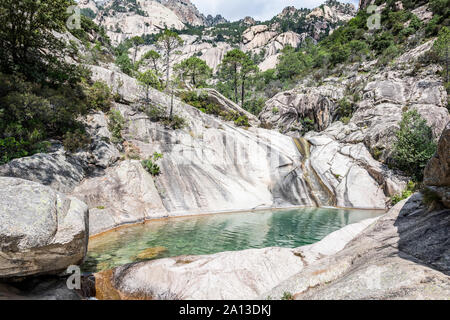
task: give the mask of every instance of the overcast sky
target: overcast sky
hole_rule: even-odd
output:
[[[268,20],[282,11],[287,6],[293,6],[297,8],[314,8],[325,2],[325,0],[191,0],[203,14],[207,15],[210,14],[214,16],[220,14],[230,21],[235,21],[243,18],[249,16],[261,21]],[[358,0],[341,0],[341,2],[354,3],[356,8],[358,5]]]

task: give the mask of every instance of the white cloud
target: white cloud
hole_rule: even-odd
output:
[[[214,16],[220,14],[230,21],[235,21],[243,18],[249,16],[261,21],[268,20],[282,11],[287,6],[293,6],[297,8],[314,8],[325,2],[325,0],[191,0],[203,14],[207,15],[210,14]],[[358,5],[358,0],[344,0],[340,2],[346,2],[355,4],[356,8]]]

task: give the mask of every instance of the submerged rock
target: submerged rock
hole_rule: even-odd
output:
[[[318,243],[294,249],[282,248],[270,248],[225,252],[202,256],[181,256],[131,264],[95,274],[96,297],[103,299],[253,299],[303,269],[305,266],[323,256],[338,252],[349,241],[377,219],[369,219],[346,227],[331,234]]]
[[[87,250],[88,236],[88,208],[84,203],[72,197],[65,196],[46,186],[33,182],[15,178],[0,177],[0,278],[21,277],[38,274],[58,273],[65,270],[69,265],[77,265],[83,262]]]
[[[152,247],[154,248],[149,248],[144,250],[138,254],[136,256],[136,260],[144,260],[151,259],[156,257],[162,253],[167,251],[167,248],[163,247]]]

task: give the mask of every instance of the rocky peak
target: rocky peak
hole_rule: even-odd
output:
[[[219,14],[214,17],[213,16],[209,14],[206,18],[206,25],[209,26],[214,26],[220,24],[226,23],[229,21],[227,20]]]
[[[293,15],[299,11],[293,6],[287,6],[289,7],[285,7],[281,13],[276,16],[279,18],[285,18]]]
[[[246,16],[248,17],[245,17],[242,21],[243,24],[251,26],[256,24],[256,22],[252,17]]]
[[[181,20],[184,23],[194,26],[206,25],[206,19],[204,15],[200,13],[194,4],[189,0],[159,0],[161,4],[173,11]]]
[[[347,21],[354,17],[356,13],[356,10],[353,4],[346,4],[338,2],[333,0],[329,0],[324,4],[314,9],[308,14],[307,18],[311,19],[312,18],[321,18],[327,22],[333,23],[337,23],[341,21]]]

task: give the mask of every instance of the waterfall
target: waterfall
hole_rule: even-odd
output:
[[[301,163],[303,174],[303,179],[308,187],[310,196],[317,206],[336,206],[336,198],[334,192],[324,183],[323,179],[316,171],[311,165],[310,152],[310,144],[307,140],[302,137],[298,138],[293,138],[294,143],[302,157]]]

